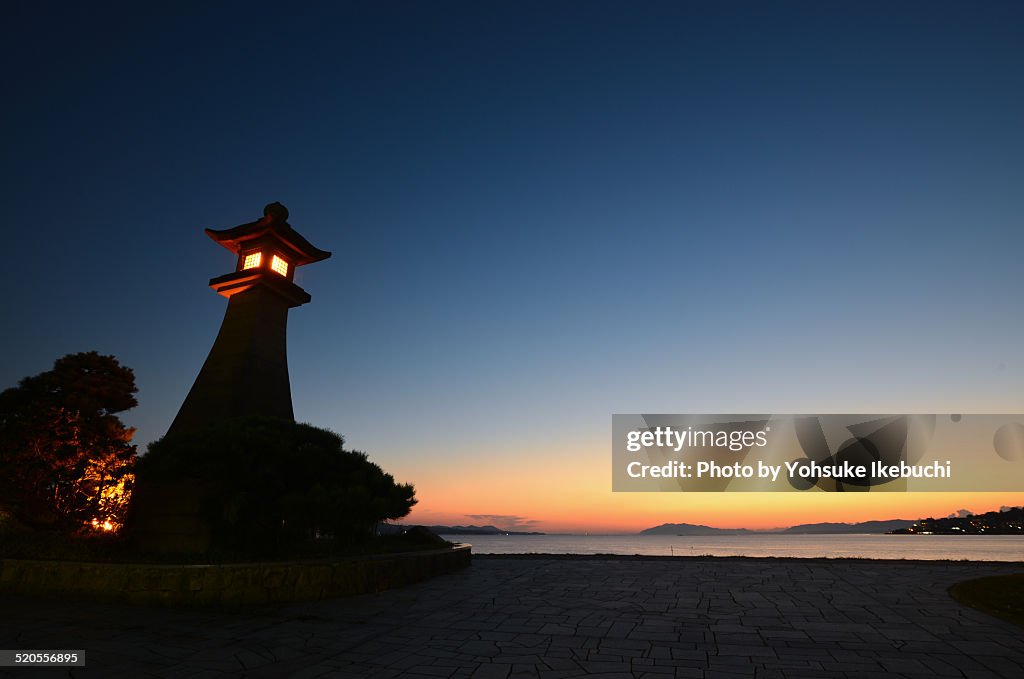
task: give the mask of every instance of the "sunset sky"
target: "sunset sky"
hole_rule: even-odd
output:
[[[1024,3],[1015,2],[538,2],[192,3],[12,3],[5,8],[2,192],[5,227],[2,388],[49,368],[64,353],[93,350],[114,355],[137,373],[140,406],[122,415],[144,445],[164,434],[210,349],[227,303],[206,282],[233,269],[235,258],[202,233],[255,220],[271,200],[288,206],[293,227],[334,257],[297,272],[313,302],[290,312],[289,359],[296,418],[335,430],[397,478],[415,484],[420,501],[409,522],[493,524],[544,531],[632,531],[670,521],[756,529],[810,522],[905,518],[1024,504],[1024,494],[630,494],[610,492],[612,413],[1024,413],[1024,87]]]

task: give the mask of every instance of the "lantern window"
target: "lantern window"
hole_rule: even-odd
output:
[[[277,255],[273,255],[271,262],[271,269],[279,274],[286,277],[288,273],[288,263]]]
[[[243,264],[243,270],[257,268],[260,266],[262,258],[262,252],[255,252],[245,256]]]

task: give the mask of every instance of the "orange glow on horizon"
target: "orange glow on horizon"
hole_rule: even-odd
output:
[[[685,523],[732,529],[769,530],[822,522],[851,523],[879,520],[945,517],[964,508],[978,514],[996,510],[1003,506],[1024,506],[1024,492],[914,492],[826,493],[822,492],[612,493],[610,463],[592,452],[593,448],[573,450],[563,442],[552,440],[543,448],[524,455],[511,444],[497,444],[488,456],[480,456],[477,449],[447,450],[451,463],[459,466],[458,476],[432,463],[432,456],[383,463],[397,478],[414,484],[419,503],[402,523],[433,525],[493,525],[508,530],[560,533],[633,533],[666,523]],[[494,459],[516,460],[496,471]]]
[[[779,502],[778,495],[722,493],[706,498],[691,498],[674,506],[650,507],[613,498],[583,508],[551,504],[540,506],[515,501],[475,502],[456,508],[451,502],[438,503],[423,500],[403,522],[442,525],[492,524],[509,530],[561,533],[633,533],[666,523],[684,523],[730,529],[769,530],[782,529],[797,525],[829,522],[846,523],[897,519],[942,518],[965,508],[977,514],[998,510],[1003,506],[1024,506],[1024,493],[1002,494],[957,494],[951,493],[895,494],[900,499],[893,502],[863,502],[867,498],[851,495],[845,500],[826,499],[824,492],[804,498],[804,502]],[[728,506],[738,495],[750,495],[735,506]],[[473,517],[509,517],[506,521],[496,518],[482,519]]]

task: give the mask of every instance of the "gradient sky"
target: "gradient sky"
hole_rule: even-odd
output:
[[[93,349],[115,355],[137,373],[140,406],[124,415],[142,445],[164,434],[213,343],[226,303],[206,286],[209,278],[231,271],[236,260],[202,233],[255,220],[274,199],[289,206],[292,226],[335,257],[297,272],[314,301],[290,315],[289,356],[296,418],[333,429],[419,493],[411,521],[531,526],[543,530],[633,530],[668,521],[757,528],[822,520],[883,519],[1024,504],[1024,494],[835,496],[616,494],[610,492],[611,413],[1023,412],[1024,250],[1024,5],[1018,2],[564,2],[274,3],[12,3],[5,4],[2,194],[4,210],[4,326],[0,387],[47,369],[62,354]]]

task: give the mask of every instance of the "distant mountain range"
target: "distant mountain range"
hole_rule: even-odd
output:
[[[852,523],[827,522],[795,525],[784,529],[764,530],[717,528],[704,525],[683,523],[667,523],[639,531],[641,535],[703,536],[777,534],[872,534],[929,532],[955,534],[979,533],[1024,535],[1024,508],[1004,507],[999,511],[979,515],[953,516],[942,519],[923,519],[918,521],[905,519],[880,520]],[[432,525],[426,527],[436,534],[457,535],[546,535],[542,532],[506,530],[492,525],[480,526],[473,525],[463,526]],[[379,523],[377,533],[381,535],[402,533],[411,526]]]
[[[755,531],[743,528],[737,529],[726,529],[683,523],[668,523],[640,531],[641,535],[709,536],[718,535],[741,535],[775,533],[792,534],[853,534],[876,533],[881,534],[896,530],[906,529],[915,524],[913,520],[894,519],[881,521],[871,521],[856,523],[827,523],[803,524],[779,530]]]

